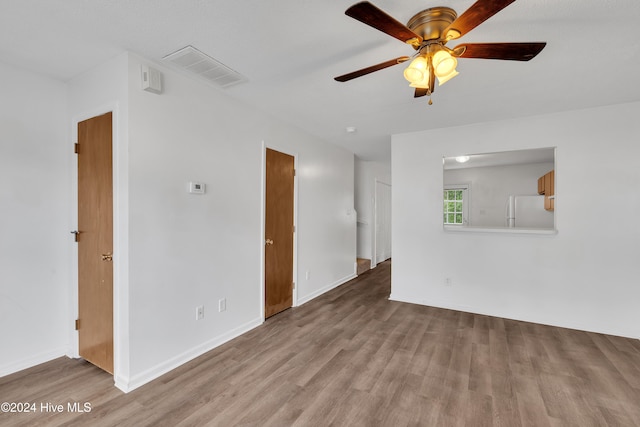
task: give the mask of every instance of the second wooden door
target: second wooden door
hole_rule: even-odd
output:
[[[294,225],[294,157],[271,149],[266,149],[266,189],[265,212],[265,318],[269,317],[291,307],[293,302],[293,247]]]

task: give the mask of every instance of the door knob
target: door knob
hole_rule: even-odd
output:
[[[273,240],[269,239],[266,239],[265,243],[268,245],[273,245],[274,241],[273,243]]]
[[[112,253],[108,252],[108,253],[102,255],[101,257],[103,261],[106,261],[111,262],[113,258],[113,257]]]

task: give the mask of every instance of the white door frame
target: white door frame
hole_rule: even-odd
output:
[[[379,185],[385,185],[392,188],[392,185],[376,178],[374,182],[374,219],[372,229],[372,250],[372,268],[378,265],[377,252],[377,244],[378,238],[377,234],[378,214],[378,194],[377,190]]]
[[[128,176],[125,166],[128,162],[127,140],[120,137],[121,127],[121,110],[118,103],[109,103],[83,112],[72,117],[70,133],[73,142],[77,142],[78,123],[111,112],[112,116],[112,150],[113,202],[113,320],[114,384],[123,391],[128,391],[129,365],[129,343],[125,338],[128,334],[129,327],[128,272],[128,195],[126,190],[128,186]],[[75,273],[69,283],[69,308],[68,312],[69,338],[68,357],[79,358],[79,335],[73,326],[78,316],[78,246],[73,240],[73,236],[69,235],[72,246],[70,265],[71,271]],[[78,218],[78,168],[77,157],[70,144],[69,151],[71,157],[69,173],[70,177],[72,201],[70,205],[70,230],[77,230]]]

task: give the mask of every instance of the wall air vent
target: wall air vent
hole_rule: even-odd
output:
[[[170,62],[175,66],[211,83],[224,88],[247,81],[245,77],[195,48],[191,46],[187,46],[179,50],[164,57],[163,60]]]

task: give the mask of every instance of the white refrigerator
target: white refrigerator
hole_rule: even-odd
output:
[[[506,226],[512,228],[554,228],[554,215],[553,211],[548,211],[544,209],[544,196],[535,195],[529,196],[513,195],[508,198],[506,209]]]

